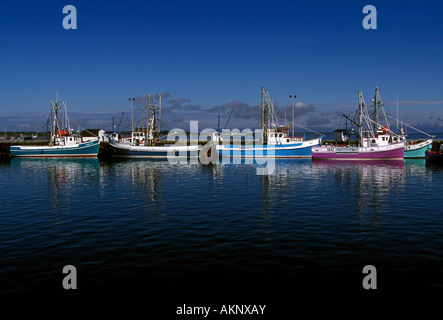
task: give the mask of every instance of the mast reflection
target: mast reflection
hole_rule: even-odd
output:
[[[361,224],[364,224],[365,213],[374,211],[375,215],[372,220],[372,225],[376,226],[380,224],[380,213],[385,212],[385,207],[391,195],[401,193],[405,183],[404,160],[394,161],[379,161],[375,160],[367,161],[341,161],[317,160],[312,162],[312,172],[316,175],[334,175],[335,186],[339,186],[340,198],[335,201],[349,202],[349,200],[355,201],[355,209],[360,218]]]
[[[55,216],[56,224],[64,223],[71,210],[71,202],[75,201],[75,198],[79,197],[86,180],[90,184],[97,184],[99,168],[99,162],[97,158],[79,159],[29,159],[15,158],[11,160],[11,166],[18,166],[27,174],[44,179],[46,176],[49,195],[49,200],[51,204],[51,209]]]

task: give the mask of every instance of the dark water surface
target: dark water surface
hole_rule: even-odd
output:
[[[377,270],[377,294],[418,294],[443,290],[443,167],[428,166],[425,160],[411,160],[370,163],[322,162],[307,160],[277,160],[274,175],[262,176],[256,174],[257,165],[252,164],[204,166],[200,164],[172,165],[165,161],[129,161],[101,163],[97,160],[13,160],[0,164],[1,189],[0,214],[1,296],[27,294],[51,298],[73,293],[62,288],[64,265],[76,266],[78,277],[77,295],[92,296],[102,295],[119,296],[134,294],[148,298],[173,296],[184,301],[192,297],[217,297],[223,304],[225,297],[251,297],[274,298],[284,294],[323,293],[366,293],[362,286],[364,265],[374,265]]]

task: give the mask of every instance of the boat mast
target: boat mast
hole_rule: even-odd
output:
[[[398,93],[397,95],[397,112],[396,127],[396,133],[398,134],[399,118],[399,108]]]
[[[159,95],[159,105],[158,120],[158,124],[157,128],[160,136],[161,130],[161,95]]]
[[[379,117],[378,108],[379,110],[378,103],[378,99],[377,101],[378,93],[378,88],[377,86],[375,90],[374,103],[374,122],[375,120],[374,127],[374,132],[376,136],[378,135],[378,131]]]
[[[265,90],[262,86],[261,91],[261,107],[262,111],[261,118],[262,123],[263,141],[264,144],[267,144],[267,132],[268,128],[267,123],[268,112],[267,107],[264,100],[265,98]]]
[[[292,126],[291,124],[292,130],[292,137],[295,137],[295,128],[294,113],[295,113],[294,110],[294,100],[296,97],[296,95],[289,95],[289,97],[292,101]]]
[[[134,133],[134,126],[133,111],[133,104],[135,100],[135,98],[131,98],[131,97],[127,99],[130,101],[131,105],[131,135],[132,133],[133,131]],[[132,137],[131,140],[132,142]]]
[[[380,127],[380,106],[382,109],[382,115],[384,119],[384,127],[388,129],[390,131],[389,121],[388,121],[384,104],[381,97],[377,86],[376,88],[374,101],[376,108],[375,106],[376,114],[376,118],[373,120],[376,122],[375,126]],[[374,132],[377,133],[377,131]]]
[[[286,128],[287,123],[286,118],[286,109],[287,109],[285,106],[285,120],[284,118],[285,122],[284,120],[284,125]]]
[[[55,104],[51,98],[51,132],[50,145],[56,144],[56,141],[57,131],[59,131],[58,118],[58,111],[60,108],[57,101],[55,101]]]
[[[53,101],[51,98],[50,103],[51,107],[50,116],[50,126],[51,126],[50,130],[50,135],[48,139],[49,143],[49,145],[51,145],[53,144],[54,130],[54,120],[55,122],[54,115],[54,110]]]
[[[294,95],[292,99],[291,97],[292,103],[292,137],[295,137],[295,132],[294,117],[294,100],[296,96]]]
[[[152,95],[152,103],[151,100],[151,95],[149,92],[147,95],[148,104],[147,105],[147,128],[145,145],[149,145],[149,146],[153,145],[154,138],[158,138],[160,136],[161,124],[161,95],[158,95],[158,101],[155,100],[155,94]]]
[[[360,146],[363,146],[363,136],[362,131],[363,113],[363,109],[362,111],[363,105],[363,101],[362,92],[360,89],[359,94],[359,101],[358,120],[358,124],[359,140]]]
[[[150,93],[147,93],[147,129],[146,134],[145,145],[151,145],[150,136],[151,129],[150,120],[151,117],[150,112],[151,105],[150,102]]]
[[[69,118],[67,111],[67,104],[66,100],[63,100],[64,118],[65,118],[64,129],[68,134],[71,133],[71,130]]]

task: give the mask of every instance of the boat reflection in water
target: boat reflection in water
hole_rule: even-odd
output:
[[[111,179],[107,182],[108,188],[114,188],[113,192],[117,197],[109,200],[115,203],[116,206],[122,203],[126,203],[126,206],[142,209],[150,214],[162,212],[164,205],[162,187],[164,177],[164,173],[168,171],[168,167],[173,167],[168,163],[161,159],[151,159],[147,160],[139,159],[133,159],[129,160],[124,160],[114,161],[111,163],[107,163],[101,166],[101,175]],[[186,165],[179,165],[184,167]]]
[[[390,201],[393,195],[397,196],[402,192],[405,185],[404,160],[398,160],[341,161],[317,160],[312,162],[312,173],[319,176],[327,175],[328,176],[333,175],[334,185],[338,192],[336,201],[342,203],[355,203],[355,210],[359,214],[361,225],[369,223],[375,226],[380,225],[380,213],[389,213],[393,205]],[[372,212],[375,214],[371,221],[365,221],[365,215]]]
[[[361,291],[361,267],[370,264],[383,267],[383,286],[392,292],[431,288],[436,282],[434,275],[441,270],[442,218],[440,213],[441,171],[426,168],[424,161],[312,161],[308,159],[276,160],[275,171],[270,175],[257,175],[255,164],[223,164],[213,165],[191,164],[172,164],[163,160],[131,160],[100,163],[95,159],[69,160],[40,160],[12,159],[9,166],[1,166],[6,188],[0,210],[5,221],[3,233],[6,244],[2,257],[10,266],[6,271],[2,287],[12,291],[28,290],[53,297],[60,297],[61,266],[71,264],[81,268],[82,295],[93,298],[106,293],[115,297],[123,293],[145,293],[148,287],[161,299],[174,293],[181,298],[189,294],[190,286],[205,295],[219,292],[237,292],[239,298],[255,293],[293,292],[294,288],[319,292],[328,288]]]
[[[46,200],[50,204],[50,208],[55,217],[57,223],[64,223],[71,211],[71,203],[78,201],[80,198],[85,204],[88,202],[94,203],[99,195],[91,193],[90,185],[99,185],[99,160],[95,158],[70,159],[66,158],[43,158],[39,159],[17,158],[12,158],[10,162],[10,167],[26,173],[28,185],[41,184],[46,185],[47,189],[40,189],[41,197],[48,197],[48,199],[42,199],[45,204]],[[42,212],[47,208],[41,207]],[[97,193],[101,188],[96,188]]]

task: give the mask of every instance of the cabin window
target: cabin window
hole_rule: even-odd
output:
[[[291,139],[287,139],[287,142],[291,141],[289,140]]]
[[[377,141],[374,139],[372,139],[371,142],[374,143]]]

